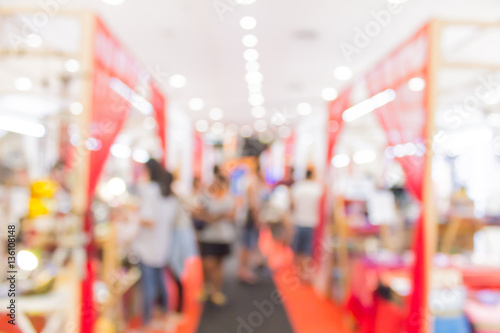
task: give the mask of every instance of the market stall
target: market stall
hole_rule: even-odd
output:
[[[494,319],[477,318],[477,303],[494,312],[494,301],[487,304],[479,298],[467,271],[475,271],[486,288],[498,288],[485,280],[489,271],[498,269],[498,259],[491,258],[487,266],[477,259],[486,249],[480,249],[478,238],[494,240],[492,225],[496,224],[498,214],[492,208],[498,196],[489,181],[499,169],[496,146],[498,131],[498,88],[494,81],[497,76],[499,49],[493,41],[500,32],[497,23],[452,22],[434,21],[425,26],[333,101],[329,107],[327,162],[332,164],[327,178],[333,190],[325,204],[323,225],[327,224],[330,211],[335,221],[331,229],[321,228],[333,232],[332,242],[335,285],[341,287],[340,299],[346,301],[362,332],[406,331],[413,332],[441,331],[453,327],[453,331],[468,332],[467,320],[476,329],[497,329]],[[391,217],[378,216],[376,207],[342,191],[353,186],[341,186],[340,169],[349,167],[351,159],[356,163],[369,160],[383,166],[369,179],[360,168],[348,171],[378,190],[365,190],[388,211],[395,210],[395,224],[388,223]],[[339,138],[352,126],[367,120],[378,122],[386,139],[374,144],[379,151],[355,151],[350,155],[338,150]],[[410,205],[380,195],[388,177],[396,172]],[[402,239],[411,234],[396,250],[387,240],[396,229]],[[361,251],[350,248],[349,240],[352,236],[365,248]],[[450,168],[458,168],[455,180],[442,177]],[[473,156],[482,161],[473,165],[464,161]],[[499,291],[484,291],[492,300]],[[363,234],[352,223],[364,226]],[[365,185],[359,184],[353,187],[361,189]],[[399,191],[392,191],[397,200]],[[445,292],[451,293],[453,297],[447,298]],[[324,238],[321,234],[316,243]]]
[[[128,50],[121,45],[96,15],[89,12],[60,12],[55,16],[43,20],[39,10],[2,10],[2,35],[0,49],[2,60],[2,113],[0,146],[10,150],[1,166],[16,176],[13,184],[6,179],[2,180],[6,200],[14,200],[13,194],[26,201],[26,207],[15,205],[17,211],[8,213],[6,223],[18,225],[23,237],[18,246],[27,250],[27,263],[40,262],[39,266],[21,268],[20,278],[26,282],[25,294],[37,294],[19,300],[21,308],[26,307],[27,314],[34,313],[43,317],[47,332],[78,330],[82,332],[92,332],[97,317],[118,320],[115,326],[123,325],[110,308],[115,308],[124,294],[139,278],[137,270],[122,267],[116,252],[116,228],[110,223],[106,229],[97,222],[110,218],[96,213],[107,189],[111,191],[107,204],[124,204],[115,198],[123,194],[122,187],[134,183],[134,163],[144,163],[152,156],[166,163],[166,126],[165,99],[154,80]],[[9,164],[9,156],[18,156],[16,164]],[[66,304],[63,309],[51,307],[51,303]],[[28,320],[22,331],[34,330]],[[53,299],[58,296],[69,297],[69,302]],[[32,68],[45,68],[41,72]]]

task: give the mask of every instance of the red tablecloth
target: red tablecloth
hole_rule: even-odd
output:
[[[347,309],[351,312],[358,322],[361,333],[372,333],[401,332],[403,328],[404,318],[404,312],[403,308],[396,305],[377,296],[376,291],[382,275],[391,272],[395,273],[402,270],[407,270],[401,263],[395,263],[384,265],[378,265],[367,259],[361,259],[354,262],[351,275],[351,290],[347,305]]]
[[[410,273],[409,268],[397,263],[383,265],[377,264],[367,259],[359,259],[353,263],[351,275],[351,289],[347,307],[359,323],[361,333],[373,333],[400,332],[403,328],[405,316],[404,307],[399,307],[395,304],[377,297],[376,290],[383,275],[388,273],[397,275]],[[500,308],[483,305],[470,299],[464,310],[472,324],[478,329],[486,325],[487,329],[480,329],[476,332],[487,333],[500,333]],[[500,269],[469,267],[456,267],[462,272],[464,283],[468,290],[491,289],[500,289]],[[487,313],[490,319],[486,320],[482,313]],[[494,324],[491,331],[490,322]]]
[[[459,268],[462,272],[464,284],[466,285],[468,289],[478,290],[481,289],[500,289],[500,269],[482,268]]]

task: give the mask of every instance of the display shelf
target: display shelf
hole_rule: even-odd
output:
[[[109,241],[101,244],[104,251],[103,262],[99,262],[96,251],[94,223],[96,219],[91,208],[94,202],[96,188],[102,180],[109,181],[109,171],[118,172],[130,183],[134,183],[131,167],[125,170],[112,166],[105,170],[110,154],[110,149],[120,134],[134,132],[139,135],[126,144],[133,154],[134,150],[141,149],[166,164],[166,101],[158,84],[132,52],[121,44],[95,13],[88,11],[72,11],[60,10],[39,33],[44,42],[39,48],[30,47],[25,43],[16,44],[6,35],[0,42],[2,86],[2,98],[19,104],[11,117],[20,117],[38,124],[39,137],[9,133],[1,138],[2,166],[16,159],[9,155],[17,149],[25,152],[26,160],[15,167],[24,170],[6,180],[27,188],[31,182],[47,178],[61,184],[67,192],[68,202],[61,211],[61,215],[72,215],[78,220],[68,224],[60,219],[47,224],[47,229],[37,237],[27,234],[44,251],[79,247],[74,249],[78,254],[70,257],[69,261],[76,272],[71,283],[76,294],[67,305],[68,313],[61,321],[75,323],[71,331],[92,332],[96,317],[94,288],[97,280],[113,281],[113,275],[121,270],[116,246],[110,246]],[[10,24],[12,29],[0,29],[22,38],[24,21],[39,11],[35,8],[1,8],[0,13],[1,20],[0,27]],[[20,94],[9,85],[19,77],[26,77],[32,82],[32,89],[21,96],[23,100],[31,101],[38,107],[32,110],[19,109],[19,105],[25,105],[14,98]],[[41,220],[24,220],[24,226],[34,230],[42,225]],[[142,126],[146,117],[152,118],[155,127],[148,130]],[[125,277],[131,281],[137,279],[136,270],[131,270]],[[70,237],[50,237],[55,232],[76,234]],[[78,65],[76,69],[69,70],[66,65],[69,60]],[[14,223],[25,216],[6,211],[7,215],[16,215]],[[35,197],[31,206],[39,205],[45,201]],[[55,173],[52,168],[59,163],[62,169]],[[117,295],[123,295],[123,290],[117,288]],[[46,215],[46,211],[38,210],[39,215]],[[104,272],[104,276],[98,276],[99,272]],[[63,202],[60,197],[54,201]],[[113,160],[114,165],[121,164]]]
[[[401,218],[396,223],[382,226],[372,234],[379,242],[378,247],[402,256],[403,252],[411,250],[414,259],[409,269],[412,285],[412,292],[405,303],[404,315],[409,316],[428,311],[431,294],[431,273],[435,267],[435,251],[466,253],[473,250],[475,233],[487,226],[486,200],[490,200],[493,192],[486,184],[486,167],[483,179],[479,179],[477,168],[468,167],[468,173],[464,172],[466,160],[461,154],[494,154],[474,143],[483,132],[493,137],[495,130],[484,120],[493,107],[474,93],[485,87],[483,77],[494,77],[500,68],[500,50],[492,41],[500,32],[500,23],[489,23],[433,20],[419,30],[410,38],[344,90],[329,106],[329,120],[325,127],[328,134],[327,163],[327,181],[333,189],[324,207],[324,214],[334,226],[333,233],[338,245],[334,249],[332,264],[335,269],[343,272],[340,276],[346,280],[331,282],[341,285],[342,290],[355,290],[361,286],[353,282],[352,261],[356,256],[349,256],[349,238],[356,237],[356,242],[365,242],[368,238],[350,228],[344,202],[346,183],[344,178],[371,172],[378,187],[383,187],[388,179],[399,182],[412,196],[412,208],[399,207],[397,213]],[[379,158],[371,162],[383,167],[367,169],[356,163],[355,153],[349,160],[349,152],[355,145],[343,138],[343,132],[351,130],[365,131],[368,125],[372,126],[377,122],[387,138],[378,140],[376,134],[369,144]],[[466,107],[474,117],[462,117],[454,127],[447,117],[454,106],[464,107],[472,99],[478,103],[474,108]],[[428,332],[425,320],[419,317],[406,330],[410,332]],[[466,186],[465,196],[452,198],[452,194],[460,184]],[[498,170],[497,158],[488,156],[489,170]],[[444,170],[456,168],[450,180],[443,178]],[[370,110],[362,108],[368,101],[376,103]],[[345,165],[335,160],[337,156],[350,161]],[[454,155],[457,149],[453,142],[460,142],[461,151]],[[452,209],[447,212],[443,203],[451,203]],[[422,83],[420,87],[412,86],[413,81]],[[479,83],[471,81],[475,77],[479,77]],[[467,31],[475,31],[474,38]],[[477,127],[482,127],[475,135]],[[401,244],[391,247],[396,242]]]

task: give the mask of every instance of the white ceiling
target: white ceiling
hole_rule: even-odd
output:
[[[100,0],[52,0],[66,4],[60,6],[65,9],[90,8],[97,10],[111,29],[159,79],[171,103],[187,112],[192,119],[206,118],[211,107],[219,107],[225,111],[224,123],[252,123],[248,101],[248,90],[244,79],[245,71],[241,38],[248,32],[242,29],[238,23],[241,17],[249,15],[257,18],[257,27],[250,32],[260,38],[256,48],[260,54],[259,61],[264,78],[263,82],[264,106],[269,110],[294,110],[299,102],[308,102],[314,106],[314,112],[325,112],[326,104],[321,98],[320,93],[323,87],[331,86],[341,90],[347,83],[338,81],[333,77],[333,70],[339,65],[349,65],[358,76],[409,36],[432,17],[462,19],[498,20],[500,16],[500,3],[496,0],[409,0],[402,5],[402,13],[393,16],[389,25],[348,64],[338,46],[343,42],[352,43],[356,28],[360,28],[373,19],[372,12],[387,8],[387,0],[258,0],[252,5],[239,5],[226,12],[222,21],[214,7],[215,2],[230,4],[235,2],[228,0],[126,0],[121,6],[106,5]],[[41,9],[40,4],[51,1],[27,0],[0,0],[0,6],[29,6]],[[168,86],[168,76],[172,74],[181,74],[187,77],[187,84],[184,88],[174,89]],[[204,110],[196,112],[188,110],[187,103],[192,97],[200,97],[206,102]]]

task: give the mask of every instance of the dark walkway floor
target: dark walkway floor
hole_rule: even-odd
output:
[[[228,272],[224,288],[224,292],[228,298],[228,304],[223,307],[218,307],[208,302],[206,303],[198,330],[198,333],[287,333],[293,333],[293,331],[282,304],[274,301],[278,292],[269,273],[264,272],[259,283],[255,285],[248,285],[238,282],[235,276],[234,259],[228,263]]]

